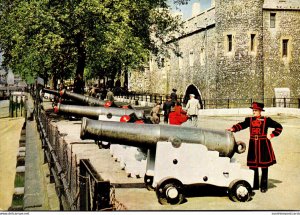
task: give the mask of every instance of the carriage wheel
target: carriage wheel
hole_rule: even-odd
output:
[[[251,197],[252,189],[250,185],[247,181],[243,180],[233,180],[229,186],[228,190],[229,198],[234,201],[237,202],[244,202],[249,201]]]
[[[184,200],[183,187],[182,183],[179,180],[175,179],[168,179],[163,181],[157,185],[156,192],[157,197],[160,204],[165,205],[167,204],[176,205],[180,204]]]

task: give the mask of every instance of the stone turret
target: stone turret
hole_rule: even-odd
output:
[[[194,17],[198,15],[199,13],[200,15],[201,7],[200,2],[194,2],[192,5],[192,17]]]

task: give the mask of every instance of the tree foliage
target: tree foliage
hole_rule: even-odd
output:
[[[179,30],[179,21],[170,14],[166,0],[29,0],[0,0],[0,48],[3,53],[4,59],[3,66],[9,67],[18,72],[24,77],[32,77],[41,76],[47,79],[52,76],[65,79],[79,74],[83,76],[85,68],[91,76],[114,74],[122,70],[138,67],[145,63],[150,52],[157,54],[167,49],[166,43],[170,38],[170,33]],[[180,5],[187,0],[173,0]]]

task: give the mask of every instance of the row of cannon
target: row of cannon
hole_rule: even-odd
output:
[[[47,92],[64,97],[90,105],[91,106],[87,106],[59,104],[53,108],[56,113],[64,114],[82,117],[82,121],[80,137],[82,140],[89,139],[95,140],[95,142],[101,142],[104,148],[110,148],[110,152],[115,159],[120,161],[120,166],[133,175],[138,175],[144,178],[146,188],[150,190],[155,190],[158,200],[162,204],[179,204],[183,202],[185,198],[185,187],[190,185],[201,184],[206,184],[229,188],[228,189],[229,198],[235,201],[248,201],[251,197],[253,184],[254,172],[248,169],[243,169],[240,164],[231,159],[235,153],[243,153],[246,149],[245,143],[236,140],[232,132],[204,129],[193,127],[186,127],[174,125],[156,124],[152,124],[148,121],[143,110],[131,109],[124,109],[121,105],[109,106],[105,106],[105,101],[86,96],[81,95],[64,90],[59,92],[43,89]]]

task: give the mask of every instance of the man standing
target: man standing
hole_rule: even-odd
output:
[[[258,168],[260,167],[262,171],[262,175],[260,185],[261,192],[265,193],[268,188],[268,167],[276,163],[275,155],[271,144],[270,139],[281,134],[282,130],[282,126],[277,122],[273,120],[269,117],[265,117],[261,116],[261,112],[264,111],[264,103],[253,102],[250,108],[253,109],[253,117],[246,117],[244,121],[237,124],[228,129],[229,131],[236,132],[244,129],[250,127],[250,136],[248,153],[247,158],[247,165],[249,168],[254,170],[254,185],[253,189],[259,189],[259,175]],[[268,128],[275,128],[270,135],[268,133]]]
[[[172,93],[170,95],[172,102],[173,107],[177,101],[177,94],[176,93],[177,89],[173,88],[172,91]]]
[[[187,104],[186,107],[187,113],[191,120],[194,127],[197,127],[198,117],[198,112],[200,108],[200,104],[198,99],[195,99],[195,95],[194,94],[190,94],[190,99]]]
[[[109,87],[107,93],[106,97],[108,101],[113,102],[114,102],[114,94],[110,88]]]
[[[167,124],[168,124],[169,114],[171,110],[171,108],[173,104],[171,100],[171,97],[169,96],[167,96],[167,101],[165,101],[163,105],[164,117],[164,123]]]

